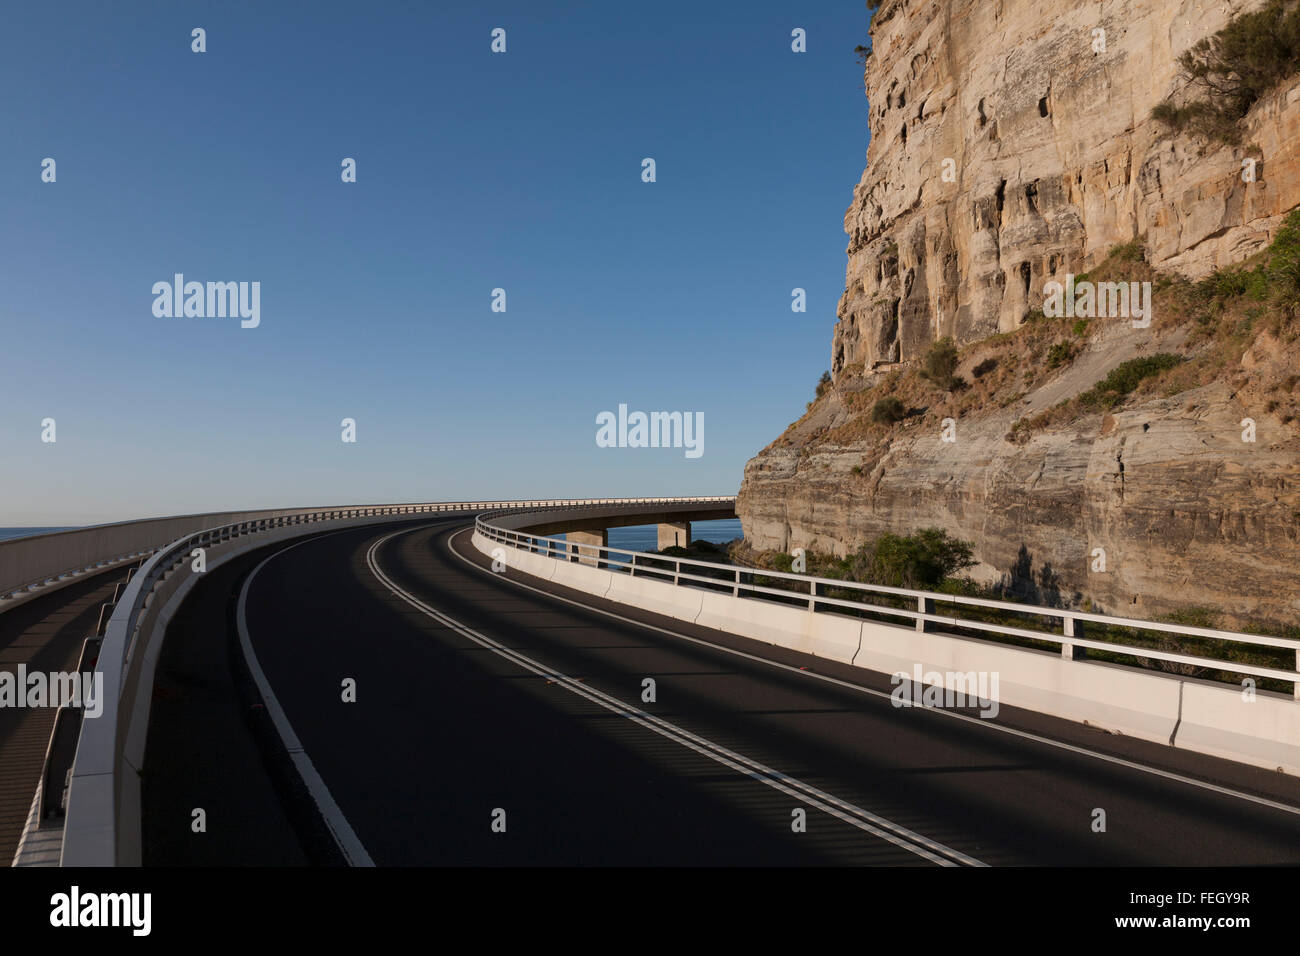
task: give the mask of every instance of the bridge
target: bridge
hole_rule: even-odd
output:
[[[659,548],[689,544],[693,522],[734,516],[731,497],[444,502],[204,514],[109,525],[0,543],[0,668],[47,672],[93,670],[104,675],[99,717],[76,708],[0,708],[0,850],[20,865],[111,866],[190,864],[810,864],[931,865],[1300,863],[1300,641],[835,580],[610,547],[609,528],[657,524]]]

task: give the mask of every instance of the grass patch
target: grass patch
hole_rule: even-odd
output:
[[[1106,411],[1119,404],[1145,380],[1177,366],[1184,360],[1180,357],[1170,353],[1159,353],[1155,355],[1132,359],[1116,367],[1101,381],[1078,397],[1081,407],[1091,411]]]

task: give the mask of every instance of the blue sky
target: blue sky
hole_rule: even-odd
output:
[[[801,413],[825,367],[846,258],[842,219],[865,160],[867,105],[853,48],[867,37],[862,0],[616,3],[528,2],[512,3],[26,3],[9,12],[0,39],[4,134],[0,173],[0,525],[66,525],[213,509],[492,497],[734,493],[748,459]],[[237,319],[155,317],[151,287],[178,272],[188,280],[261,282],[261,326],[244,330]],[[597,448],[595,416],[618,407],[703,413],[704,455],[687,459],[682,449]],[[357,159],[357,183],[340,182],[342,158]],[[790,311],[792,288],[807,289],[807,313]],[[207,30],[207,53],[191,52],[191,28]],[[357,420],[357,443],[340,441],[342,418]],[[656,159],[657,183],[641,182],[642,158]],[[807,30],[807,53],[790,51],[793,28]],[[41,419],[56,419],[57,442],[41,442]],[[506,29],[506,53],[489,51],[494,27]],[[57,183],[40,181],[44,157],[56,159]],[[491,291],[505,288],[507,312],[491,312]]]

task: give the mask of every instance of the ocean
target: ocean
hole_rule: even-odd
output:
[[[608,532],[609,547],[633,551],[652,552],[657,550],[657,525],[645,525],[610,528]],[[696,540],[704,540],[716,543],[724,543],[743,536],[742,526],[739,518],[691,522],[691,537]],[[619,560],[629,560],[625,557]]]

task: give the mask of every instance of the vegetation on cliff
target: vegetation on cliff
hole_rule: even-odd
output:
[[[1265,413],[1278,412],[1283,425],[1300,421],[1300,399],[1296,375],[1245,375],[1241,362],[1248,349],[1264,335],[1284,346],[1293,346],[1300,337],[1300,209],[1291,212],[1267,252],[1236,266],[1221,269],[1198,281],[1155,274],[1158,328],[1186,327],[1189,333],[1183,355],[1161,353],[1125,362],[1088,390],[1034,416],[1015,422],[1010,438],[1021,441],[1036,430],[1075,420],[1090,412],[1108,412],[1134,393],[1170,397],[1228,375],[1245,396],[1259,396]]]
[[[1240,122],[1256,102],[1288,77],[1300,71],[1300,5],[1293,0],[1271,0],[1263,9],[1237,16],[1220,31],[1199,41],[1178,58],[1186,92],[1181,105],[1171,98],[1155,106],[1152,117],[1177,131],[1188,130],[1220,142],[1235,143],[1240,140]]]
[[[858,551],[843,558],[822,554],[807,554],[807,573],[816,576],[885,586],[918,589],[936,589],[974,564],[971,544],[951,537],[941,528],[928,528],[911,535],[886,534],[861,546]],[[790,554],[770,553],[750,556],[754,563],[780,571],[791,572],[795,560]]]
[[[1141,241],[1117,245],[1096,269],[1077,276],[1075,282],[1151,282],[1155,335],[1177,344],[1125,361],[1050,407],[1014,421],[1007,440],[1022,442],[1045,428],[1070,424],[1090,415],[1103,415],[1130,402],[1176,395],[1226,378],[1247,398],[1285,423],[1300,428],[1300,376],[1284,373],[1286,362],[1247,371],[1241,363],[1248,350],[1264,338],[1281,350],[1300,354],[1300,209],[1290,213],[1267,250],[1239,264],[1220,269],[1198,281],[1155,271],[1143,258]],[[808,411],[776,444],[794,441],[794,430],[831,397],[845,411],[836,422],[798,440],[805,445],[883,442],[918,426],[937,428],[942,419],[978,415],[1016,407],[1027,395],[1069,371],[1089,350],[1093,339],[1112,319],[1049,317],[1035,308],[1016,330],[991,336],[959,349],[948,338],[935,342],[919,362],[870,375],[860,367],[846,369],[835,387],[824,374]]]

